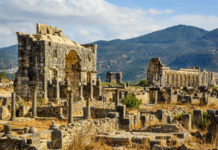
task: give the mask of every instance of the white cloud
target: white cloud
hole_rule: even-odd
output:
[[[155,8],[150,8],[147,12],[148,14],[155,15],[166,14],[170,14],[174,12],[172,9],[161,10],[153,9]]]
[[[202,28],[209,30],[214,30],[212,29],[218,28],[218,17],[216,16],[207,16],[199,15],[195,15],[185,14],[187,15],[182,15],[174,16],[168,20],[171,23],[176,22],[178,24],[184,24],[196,26]]]
[[[16,43],[16,37],[15,32],[20,31],[20,32],[33,33],[35,32],[35,24],[38,22],[59,27],[63,29],[66,35],[71,39],[81,43],[85,43],[100,40],[109,40],[119,38],[128,38],[138,36],[170,26],[178,24],[188,24],[206,28],[207,29],[216,28],[218,24],[216,21],[218,17],[214,16],[209,17],[198,15],[184,15],[176,16],[173,9],[158,10],[153,8],[146,10],[135,8],[119,7],[109,3],[104,0],[6,0],[0,0],[1,3],[0,8],[0,47],[10,45]]]

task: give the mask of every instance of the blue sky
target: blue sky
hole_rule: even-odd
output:
[[[118,6],[123,7],[136,8],[147,9],[151,8],[162,9],[173,9],[178,14],[190,13],[208,15],[218,15],[218,0],[107,0],[107,2],[112,3]]]
[[[37,22],[62,28],[68,38],[80,43],[87,43],[99,40],[126,39],[146,34],[172,26],[180,24],[195,26],[207,30],[212,30],[218,27],[218,0],[0,0],[0,47],[8,46],[17,43],[17,39],[15,32],[34,33],[36,32],[35,26]]]

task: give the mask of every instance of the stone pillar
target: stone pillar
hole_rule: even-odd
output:
[[[181,119],[183,127],[187,129],[187,130],[191,130],[191,121],[192,123],[191,119],[191,115],[189,114],[182,114],[182,118]]]
[[[169,86],[171,86],[172,82],[171,76],[172,77],[171,73],[169,73]]]
[[[58,100],[60,99],[60,89],[59,82],[57,78],[54,78],[52,82],[53,82],[54,89],[53,93],[54,92],[55,99]]]
[[[193,113],[193,127],[200,128],[202,128],[202,111],[200,110],[194,110]]]
[[[177,80],[176,71],[174,74],[174,87],[177,87]]]
[[[154,103],[157,104],[158,102],[158,92],[157,88],[154,92],[154,101],[155,99]]]
[[[80,96],[80,100],[83,101],[84,100],[83,93],[83,83],[80,83],[79,86],[79,90],[80,90],[79,94]]]
[[[64,118],[63,113],[63,108],[61,107],[59,108],[58,117],[59,119],[63,119]]]
[[[89,90],[90,94],[89,92],[90,97],[89,97],[91,100],[92,102],[93,98],[93,85],[92,80],[89,84]]]
[[[101,97],[102,95],[102,89],[101,80],[99,76],[97,80],[98,96]]]
[[[171,104],[173,100],[173,89],[171,87],[169,90],[169,103]]]
[[[122,73],[117,73],[116,76],[116,80],[117,84],[123,83],[122,82]]]
[[[178,77],[177,81],[178,79],[177,84],[178,82],[177,86],[179,89],[181,85],[180,82],[180,73],[178,73]]]
[[[16,104],[15,106],[16,102],[16,94],[14,91],[11,95],[11,120],[13,120],[16,116]]]
[[[68,113],[68,123],[73,123],[73,93],[71,89],[69,92],[68,90],[68,106],[69,104]]]
[[[91,119],[91,101],[89,97],[88,100],[86,102],[86,114],[85,118],[87,119]]]
[[[35,118],[37,117],[37,94],[38,86],[37,88],[36,86],[32,88],[32,95],[33,93],[32,100],[32,117]]]
[[[119,98],[119,90],[117,88],[115,91],[115,109],[117,109],[117,107],[119,104],[120,99]]]
[[[107,72],[107,82],[111,82],[111,73],[109,72]]]

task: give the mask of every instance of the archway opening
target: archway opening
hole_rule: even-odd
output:
[[[81,61],[79,57],[76,52],[77,51],[71,50],[68,54],[65,59],[65,78],[68,78],[69,79],[71,83],[71,87],[73,91],[74,95],[74,98],[78,98],[79,96],[79,91],[80,75],[81,70],[80,61]]]

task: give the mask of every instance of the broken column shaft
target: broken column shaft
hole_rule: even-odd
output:
[[[73,123],[73,93],[71,89],[69,92],[68,90],[68,103],[69,101],[68,106],[69,104],[68,113],[68,123]]]
[[[16,105],[15,107],[16,101],[16,94],[14,91],[11,95],[12,100],[11,103],[11,120],[13,120],[16,116]]]
[[[91,101],[89,97],[86,103],[86,117],[84,118],[88,119],[91,119],[91,103],[90,105]]]

